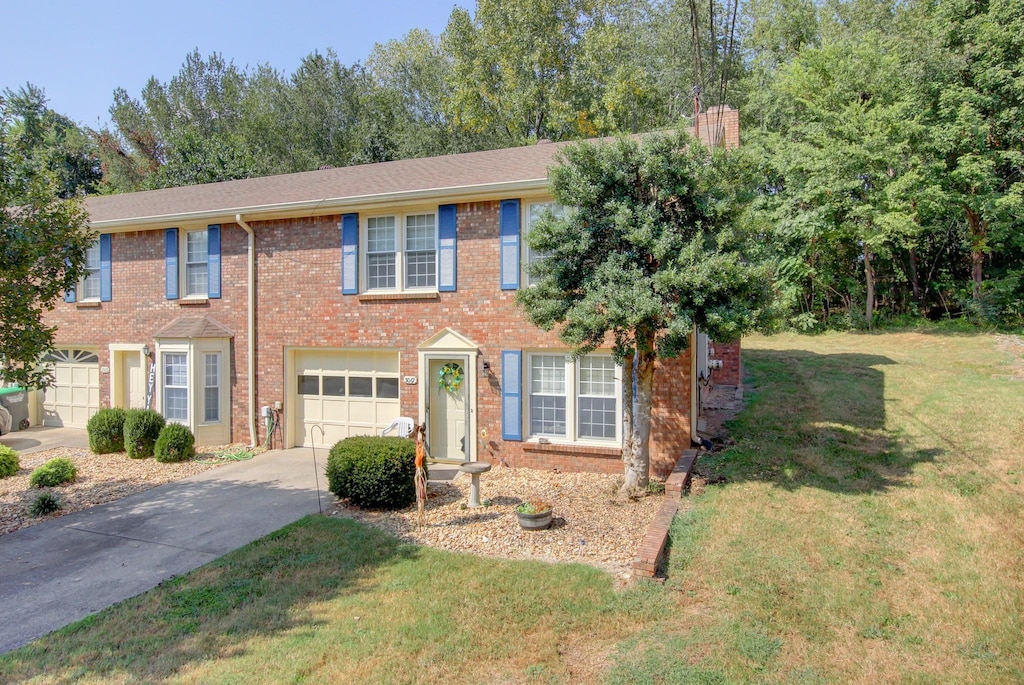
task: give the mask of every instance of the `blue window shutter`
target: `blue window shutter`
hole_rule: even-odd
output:
[[[179,283],[178,272],[178,228],[171,228],[165,230],[165,297],[170,300],[178,299],[178,287]]]
[[[522,407],[521,350],[505,350],[501,352],[502,368],[502,436],[503,440],[522,441]]]
[[[100,256],[100,300],[104,302],[111,302],[112,294],[111,269],[111,234],[101,234],[99,238]]]
[[[503,200],[500,204],[500,252],[501,290],[518,290],[520,278],[519,248],[520,232],[520,200]]]
[[[210,225],[207,229],[208,253],[208,297],[212,299],[216,299],[221,297],[221,225]]]
[[[358,294],[358,244],[359,222],[357,213],[342,215],[341,228],[341,288],[343,294]]]
[[[451,292],[456,291],[457,277],[457,209],[455,204],[439,205],[438,212],[438,233],[439,243],[438,266],[438,291],[443,292]]]
[[[65,291],[64,298],[65,302],[72,303],[76,302],[76,291],[75,286]],[[65,262],[66,267],[70,267],[70,259],[66,259]]]

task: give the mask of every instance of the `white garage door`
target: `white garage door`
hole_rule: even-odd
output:
[[[43,424],[47,426],[61,426],[85,428],[89,418],[99,409],[99,361],[96,353],[79,349],[57,349],[44,359],[52,365],[55,383],[46,389],[43,398]]]
[[[358,435],[377,435],[400,414],[399,391],[399,356],[397,352],[332,350],[303,350],[294,352],[295,375],[292,380],[293,416],[296,444],[306,446],[330,446],[343,438]]]

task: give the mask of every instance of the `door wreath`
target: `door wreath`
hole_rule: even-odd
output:
[[[439,389],[454,395],[458,393],[464,378],[464,371],[461,365],[455,362],[446,363],[439,371],[437,381]]]

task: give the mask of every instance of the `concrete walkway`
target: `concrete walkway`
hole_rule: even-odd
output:
[[[153,587],[167,579],[187,572],[319,509],[311,449],[266,452],[247,462],[235,463],[113,502],[25,528],[0,538],[0,637],[0,653],[10,651],[65,625]],[[334,503],[334,497],[327,491],[323,473],[327,451],[317,450],[319,481],[324,508]],[[28,438],[32,430],[10,434]]]
[[[32,427],[22,431],[13,431],[0,437],[0,443],[8,446],[24,455],[59,447],[80,448],[89,448],[87,430],[78,428],[38,427]]]

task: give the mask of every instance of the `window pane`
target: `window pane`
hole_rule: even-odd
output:
[[[164,417],[171,420],[188,421],[187,400],[187,388],[175,388],[167,387],[165,390]]]
[[[406,251],[418,251],[435,250],[435,230],[433,213],[424,215],[414,215],[406,217]]]
[[[381,253],[367,255],[367,285],[369,289],[388,288],[396,288],[396,258],[394,253]]]
[[[377,398],[393,398],[397,399],[399,396],[399,382],[397,378],[377,378]]]
[[[205,383],[204,398],[204,420],[208,422],[216,422],[220,420],[220,376],[219,372],[220,366],[220,354],[206,354],[205,358],[204,379]]]
[[[99,241],[97,240],[93,245],[86,250],[86,257],[85,268],[91,271],[100,269],[100,252]]]
[[[345,396],[345,377],[323,376],[323,395],[340,397]]]
[[[396,251],[396,228],[395,217],[376,217],[368,219],[367,251],[372,253],[377,252],[392,252]]]
[[[207,230],[200,230],[186,233],[186,263],[190,264],[197,263],[206,263],[208,258]]]
[[[313,375],[298,375],[298,395],[320,395],[320,377]]]
[[[165,377],[164,382],[166,386],[176,386],[183,387],[187,386],[187,355],[183,354],[166,354],[164,357],[164,363]]]
[[[536,393],[565,395],[566,390],[565,381],[565,355],[534,355],[531,359],[532,370],[531,375],[531,392]]]
[[[615,380],[615,365],[611,357],[597,356],[587,356],[579,360],[579,395],[614,397],[616,385]]]
[[[349,377],[349,394],[353,397],[372,397],[373,383],[373,379],[369,377]]]
[[[540,435],[565,436],[566,432],[566,404],[565,397],[545,396],[533,395],[531,399],[531,434]]]
[[[406,257],[406,286],[410,288],[431,287],[436,286],[436,251],[426,252],[407,252]]]
[[[186,295],[206,295],[208,292],[208,266],[204,260],[201,264],[186,264]]]
[[[100,280],[98,272],[94,272],[88,274],[83,281],[82,288],[82,299],[98,299],[100,296]]]
[[[616,402],[614,398],[590,398],[580,397],[579,402],[579,436],[587,438],[602,438],[611,439],[615,437],[616,421]]]

